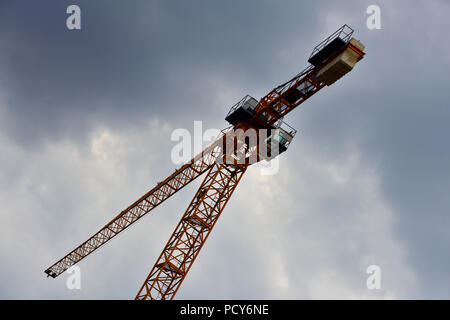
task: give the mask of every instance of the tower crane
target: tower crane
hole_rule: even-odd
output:
[[[329,86],[353,69],[354,65],[365,56],[364,45],[353,37],[353,29],[345,24],[314,48],[308,60],[309,66],[291,79],[275,88],[259,100],[247,95],[231,108],[225,119],[231,125],[222,131],[217,139],[200,153],[169,176],[116,216],[96,233],[61,259],[45,270],[48,277],[55,278],[105,244],[187,185],[205,173],[204,179],[139,291],[134,299],[157,299],[166,300],[173,299],[241,179],[250,165],[262,160],[269,161],[287,149],[297,131],[283,121],[284,116],[324,87]],[[256,132],[256,139],[252,138],[249,132]]]

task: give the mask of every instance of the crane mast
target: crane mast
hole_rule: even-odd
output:
[[[168,300],[173,299],[238,184],[250,165],[263,159],[269,161],[287,149],[297,131],[283,121],[284,116],[326,86],[330,85],[352,70],[354,66],[364,55],[364,45],[352,37],[353,29],[344,25],[314,48],[308,61],[310,65],[290,80],[276,87],[259,101],[247,95],[232,107],[225,119],[232,125],[223,130],[217,139],[203,151],[156,186],[119,214],[90,238],[44,271],[49,277],[56,277],[100,247],[201,175],[207,173],[204,179],[135,298],[141,300],[151,299]],[[257,131],[256,140],[252,141],[247,134],[251,130]],[[266,135],[259,134],[265,130],[270,133]]]
[[[248,164],[239,164],[215,163],[207,173],[205,178],[162,252],[156,263],[150,272],[136,298],[140,300],[151,299],[168,300],[173,298],[196,258],[243,175],[247,171]]]

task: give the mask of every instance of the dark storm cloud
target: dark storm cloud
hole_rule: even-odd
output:
[[[124,202],[147,188],[146,175],[155,179],[164,178],[170,146],[165,146],[168,130],[155,126],[147,130],[148,119],[190,128],[192,120],[205,119],[205,126],[224,127],[223,114],[236,101],[248,93],[258,98],[305,67],[310,50],[321,38],[346,22],[356,29],[356,36],[367,46],[367,55],[349,76],[326,88],[285,120],[301,130],[284,159],[291,171],[270,182],[283,191],[280,203],[270,203],[262,209],[286,213],[286,221],[277,213],[276,227],[260,232],[275,223],[251,208],[243,218],[246,224],[236,226],[231,219],[223,218],[226,233],[219,233],[195,267],[212,277],[217,267],[225,273],[230,268],[247,287],[231,285],[225,275],[220,290],[193,270],[191,275],[197,286],[186,282],[185,297],[198,297],[199,287],[223,297],[252,298],[256,288],[261,297],[272,297],[274,290],[266,275],[285,274],[303,286],[287,297],[321,297],[324,291],[308,291],[308,274],[313,278],[315,263],[335,266],[348,282],[358,286],[354,274],[360,256],[371,255],[386,263],[385,273],[394,277],[403,271],[411,272],[418,283],[418,292],[407,292],[407,283],[391,281],[400,297],[449,298],[450,100],[447,77],[450,71],[450,46],[443,40],[450,25],[445,14],[450,6],[444,1],[410,3],[405,1],[378,1],[382,10],[382,31],[365,28],[365,10],[371,1],[337,1],[306,4],[298,1],[76,1],[82,9],[82,31],[69,31],[65,28],[65,8],[74,1],[3,1],[0,6],[0,186],[11,201],[8,212],[29,212],[35,225],[42,225],[38,234],[47,245],[39,249],[39,254],[54,258],[53,245],[62,251],[73,246],[75,239],[65,239],[60,233],[71,230],[81,239],[87,235],[77,213],[89,209],[90,202],[100,206],[105,215],[94,221],[84,218],[95,226],[108,219],[108,213],[126,205],[118,200],[110,204],[98,204],[103,187],[111,185],[110,198],[123,197]],[[124,170],[112,178],[87,150],[109,154],[90,145],[94,135],[102,148],[110,143],[107,135],[101,139],[93,134],[99,127],[116,128],[111,142],[112,149],[127,150],[126,143],[116,137],[129,137],[164,153],[159,159],[155,152],[146,153],[142,161],[153,170],[142,168],[144,178],[127,176],[140,168],[135,143],[128,158],[119,152],[120,163],[112,168]],[[353,152],[359,154],[359,164],[354,171],[363,174],[373,167],[379,177],[378,201],[364,201],[364,184],[354,176],[355,190],[334,188],[320,171],[327,170],[327,161],[346,171],[347,160]],[[392,211],[392,231],[380,234],[379,245],[367,245],[375,236],[358,220],[368,203],[375,208],[370,217],[373,224],[384,218],[375,216],[380,204]],[[90,272],[89,283],[107,283],[121,263],[111,248],[103,251],[106,260],[92,261],[92,270],[105,273],[99,281]],[[149,248],[149,257],[138,255],[141,261],[130,267],[137,279],[119,281],[131,294],[143,275],[137,266],[151,264],[161,245]],[[257,240],[260,233],[267,235],[265,248],[274,261],[264,261],[252,274],[241,269],[267,254],[259,251]],[[129,258],[141,249],[130,237],[115,242],[114,247]],[[259,201],[255,191],[262,192],[265,181],[247,177],[248,186],[242,189],[255,204]],[[396,262],[398,251],[382,256],[397,241],[405,248],[405,264],[399,263],[393,276],[388,267]],[[10,279],[18,278],[13,257],[0,266]],[[25,235],[34,225],[23,218],[13,220]],[[81,151],[59,145],[48,147],[54,141],[66,140],[80,146]],[[101,287],[85,291],[86,297],[107,297]],[[248,200],[235,195],[238,202],[227,211],[239,212]],[[240,263],[229,266],[227,257],[235,252]],[[169,230],[151,230],[163,242]],[[2,297],[21,297],[20,286]],[[187,198],[172,205],[170,212],[180,210]],[[56,179],[44,173],[70,171]],[[44,289],[44,296],[54,296],[57,289]],[[302,264],[302,275],[289,266]],[[285,194],[296,192],[301,204]],[[322,253],[328,245],[336,255]],[[284,234],[298,235],[294,243]],[[124,196],[121,185],[131,186]],[[26,281],[36,281],[34,275],[28,275]],[[281,276],[280,288],[288,287]],[[105,272],[105,261],[113,261]],[[38,218],[32,215],[33,210],[42,214]],[[66,215],[56,215],[64,207]],[[29,296],[39,297],[39,290]],[[37,287],[48,288],[39,281]]]
[[[203,105],[214,103],[209,94],[215,77],[227,77],[237,83],[252,83],[253,87],[261,85],[267,89],[265,80],[275,73],[278,49],[308,33],[301,31],[299,20],[308,20],[312,9],[294,13],[284,6],[280,7],[269,1],[264,5],[260,2],[198,2],[136,1],[131,5],[124,5],[122,1],[110,1],[106,4],[98,1],[78,1],[82,11],[82,31],[68,31],[65,27],[65,9],[70,1],[41,1],[39,5],[31,5],[29,1],[14,1],[6,4],[1,16],[0,29],[5,42],[2,52],[2,61],[7,72],[3,77],[3,86],[8,98],[8,113],[14,121],[7,126],[14,136],[22,136],[26,141],[65,135],[80,135],[99,122],[131,125],[144,116],[167,117],[174,114],[204,119]],[[292,39],[284,30],[298,26],[298,35]]]

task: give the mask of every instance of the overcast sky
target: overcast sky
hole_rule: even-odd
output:
[[[256,166],[249,169],[177,294],[178,299],[335,299],[450,298],[450,147],[450,113],[449,102],[450,45],[448,39],[450,3],[444,0],[422,1],[222,1],[4,0],[0,2],[0,181],[0,299],[133,299],[200,183],[200,178],[80,264],[82,276],[81,290],[66,289],[67,274],[48,280],[43,271],[85,240],[119,212],[176,169],[171,160],[171,134],[176,127],[193,130],[194,120],[202,120],[204,129],[227,127],[224,117],[231,106],[246,94],[259,98],[303,69],[314,46],[344,23],[355,29],[355,37],[366,45],[366,56],[350,74],[324,89],[284,119],[299,131],[288,151],[280,156],[280,173],[264,177]],[[72,3],[81,6],[82,30],[69,31],[66,27],[66,7]],[[380,265],[382,276],[380,291],[366,289],[367,266]],[[366,8],[373,3],[381,7],[381,30],[368,30]]]

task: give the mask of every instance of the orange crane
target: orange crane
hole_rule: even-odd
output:
[[[352,36],[354,31],[349,26],[344,25],[314,48],[308,61],[310,65],[290,80],[272,90],[259,101],[249,96],[245,97],[232,107],[226,118],[231,125],[222,131],[218,138],[204,150],[120,213],[90,238],[54,264],[44,271],[49,276],[55,278],[116,236],[185,186],[206,172],[206,176],[200,186],[138,293],[135,299],[173,299],[188,272],[245,172],[250,165],[264,159],[269,161],[288,149],[296,131],[282,121],[284,116],[324,87],[330,85],[350,71],[364,55],[364,46]]]

